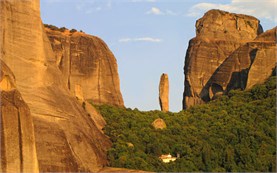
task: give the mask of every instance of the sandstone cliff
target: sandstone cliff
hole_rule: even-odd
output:
[[[203,97],[207,94],[202,95],[202,91],[216,70],[226,59],[235,50],[246,43],[254,39],[263,32],[259,20],[251,16],[235,14],[217,10],[210,10],[200,19],[196,23],[196,37],[190,40],[186,56],[184,69],[185,77],[185,88],[183,100],[183,108],[185,109],[196,104],[202,103],[208,99]]]
[[[29,108],[22,98],[21,95],[16,88],[15,79],[13,74],[6,64],[0,60],[0,68],[1,72],[0,76],[1,106],[0,118],[1,146],[1,157],[0,172],[38,172],[38,165],[36,149],[35,145],[34,128],[32,119]]]
[[[56,63],[63,74],[65,82],[72,93],[73,94],[80,99],[91,100],[95,104],[107,104],[117,106],[124,106],[123,99],[120,90],[120,85],[116,59],[105,43],[100,38],[86,34],[82,32],[71,32],[68,30],[60,31],[52,29],[49,27],[45,27],[48,36],[55,54]]]
[[[159,104],[160,102],[161,111],[166,112],[170,111],[169,110],[169,84],[168,75],[163,73],[160,79],[159,90]]]
[[[221,65],[216,71],[213,75],[210,80],[204,88],[201,95],[206,98],[211,99],[216,96],[227,92],[233,89],[248,89],[254,86],[254,85],[263,83],[270,76],[275,67],[276,59],[276,27],[258,36],[255,40],[248,42],[244,45],[239,48],[230,55]]]
[[[17,82],[17,88],[18,90],[29,107],[34,123],[39,171],[44,172],[56,172],[61,171],[82,172],[94,172],[99,170],[107,163],[106,156],[106,150],[111,144],[107,137],[96,127],[95,123],[88,115],[77,100],[70,92],[64,82],[64,77],[57,65],[57,61],[51,47],[50,43],[40,19],[40,0],[24,1],[1,0],[0,3],[1,7],[0,36],[1,58],[13,72]],[[3,112],[3,117],[6,117],[7,113]],[[28,111],[27,108],[19,111]],[[18,110],[13,109],[15,114]],[[9,101],[13,104],[13,100]],[[3,127],[5,127],[5,120],[4,123]],[[8,145],[14,145],[10,143]]]

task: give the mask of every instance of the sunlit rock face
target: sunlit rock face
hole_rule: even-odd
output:
[[[57,172],[62,171],[81,172],[94,172],[100,170],[103,166],[107,164],[106,151],[111,144],[107,137],[98,129],[93,119],[89,117],[87,113],[77,100],[75,96],[70,93],[68,87],[65,83],[64,76],[59,68],[49,40],[44,30],[40,16],[40,4],[39,0],[26,1],[10,0],[0,0],[1,7],[0,35],[1,59],[12,71],[16,79],[16,87],[21,94],[23,99],[26,103],[30,110],[34,125],[36,151],[39,171],[44,172]],[[16,108],[6,108],[1,107],[2,117],[7,118],[10,111],[16,120],[16,113],[22,111],[28,115],[28,108],[22,109],[16,106],[18,104],[17,99],[12,100],[12,98],[21,98],[17,93],[8,94],[5,98],[7,101],[4,105],[15,105]],[[14,167],[13,172],[18,172],[18,165],[20,161],[17,160],[12,167]],[[11,89],[13,85],[7,84],[3,84],[7,89]],[[18,128],[19,121],[14,123],[11,127]],[[24,152],[13,151],[15,154],[22,153],[24,158]],[[4,152],[8,151],[8,148],[4,148]],[[20,144],[24,145],[23,140]],[[5,119],[4,124],[7,124]],[[33,172],[32,170],[26,172]]]
[[[68,29],[62,32],[46,27],[46,32],[48,36],[55,54],[56,63],[62,72],[65,81],[72,94],[81,99],[92,101],[95,104],[107,104],[122,107],[124,106],[124,104],[120,89],[120,84],[116,60],[113,54],[105,43],[100,38],[86,34],[82,32],[70,32]]]
[[[204,93],[203,89],[214,73],[221,64],[237,49],[244,44],[253,40],[260,34],[263,32],[258,19],[250,16],[230,13],[218,10],[210,10],[201,18],[196,23],[196,37],[190,40],[188,49],[186,55],[184,71],[185,75],[185,88],[183,100],[183,108],[185,109],[191,106],[203,103],[210,99],[206,97],[208,93]]]
[[[0,99],[1,103],[0,116],[1,120],[0,126],[1,138],[1,161],[0,172],[38,172],[38,163],[36,149],[35,145],[34,128],[32,119],[30,111],[28,105],[25,103],[16,87],[15,77],[11,71],[1,59],[0,62],[0,88],[1,94]]]
[[[159,90],[159,101],[161,109],[161,111],[166,112],[170,111],[169,110],[169,82],[168,75],[163,73],[160,79]]]
[[[232,89],[249,89],[255,85],[264,83],[266,79],[271,76],[276,64],[276,27],[258,36],[255,40],[248,42],[233,52],[222,64],[213,75],[210,80],[204,88],[202,93],[203,97],[205,92],[206,93],[205,97],[211,99],[220,94],[226,93]]]

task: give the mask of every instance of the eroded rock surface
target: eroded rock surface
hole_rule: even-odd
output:
[[[0,0],[1,9],[0,34],[1,58],[13,72],[17,82],[17,90],[21,93],[22,97],[29,107],[34,123],[39,171],[44,172],[62,172],[66,171],[75,172],[94,172],[100,170],[103,166],[107,164],[106,151],[111,144],[107,137],[99,130],[94,122],[88,115],[74,96],[70,92],[64,81],[64,76],[58,67],[56,58],[52,50],[51,45],[42,25],[40,15],[40,4],[39,0],[25,1]],[[19,111],[28,111],[26,110],[10,108],[14,115]],[[3,117],[9,114],[4,112]],[[13,125],[16,127],[18,122]]]
[[[264,83],[266,79],[271,76],[276,64],[276,27],[258,36],[255,40],[248,42],[244,45],[239,48],[230,55],[222,64],[217,70],[211,78],[202,92],[203,96],[208,99],[212,99],[216,96],[221,94],[226,93],[232,89],[248,89],[254,86],[254,85]]]
[[[203,100],[203,97],[208,94],[201,92],[216,70],[226,59],[229,56],[238,48],[248,42],[254,40],[257,36],[263,32],[259,20],[251,16],[235,14],[217,10],[210,10],[200,19],[196,23],[196,37],[190,40],[186,56],[184,69],[185,77],[185,88],[183,100],[183,108],[185,109],[196,104],[200,104],[204,102],[205,98]]]
[[[164,112],[168,112],[169,110],[169,82],[168,75],[163,73],[160,79],[159,90],[159,101],[161,109]]]
[[[48,36],[55,54],[56,62],[63,74],[65,83],[73,94],[80,99],[89,100],[93,102],[93,104],[106,104],[123,107],[124,103],[120,90],[120,84],[116,60],[113,54],[105,43],[100,38],[86,34],[82,32],[71,32],[68,29],[63,32],[51,29],[46,27],[46,32]]]
[[[0,121],[1,143],[1,157],[0,172],[38,172],[38,165],[36,149],[34,133],[34,128],[32,119],[31,114],[29,108],[22,98],[20,93],[16,88],[15,79],[13,74],[6,64],[0,60],[0,68],[1,72],[0,76],[1,106]]]

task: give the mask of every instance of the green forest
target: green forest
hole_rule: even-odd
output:
[[[110,106],[98,106],[97,108],[107,121],[107,125],[104,129],[105,134],[108,135],[113,143],[112,148],[107,152],[111,167],[121,167],[148,171],[171,172],[190,172],[194,171],[217,172],[252,172],[256,171],[269,172],[276,172],[276,76],[272,76],[264,85],[258,85],[247,91],[233,90],[217,99],[206,104],[195,106],[187,110],[176,113],[164,113],[160,111],[151,111],[143,112],[136,109],[122,108],[118,108]],[[169,153],[174,156],[181,156],[174,162],[164,163],[158,158],[162,154],[167,154]],[[165,122],[168,128],[156,130],[151,124],[156,118],[162,118]]]

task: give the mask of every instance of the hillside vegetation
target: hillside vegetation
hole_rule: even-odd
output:
[[[136,109],[135,110],[105,106],[97,107],[107,121],[107,125],[104,130],[107,135],[111,138],[113,145],[108,154],[110,162],[110,166],[144,170],[151,171],[190,172],[195,171],[207,171],[222,172],[226,171],[247,172],[261,171],[272,172],[276,172],[276,77],[272,76],[265,84],[256,86],[252,89],[248,91],[241,91],[235,90],[207,104],[196,106],[187,110],[176,113],[164,113],[160,111],[154,111],[142,112]],[[170,153],[175,157],[178,153],[181,157],[174,162],[168,163],[164,163],[158,158],[162,154],[167,154]],[[157,118],[162,118],[165,122],[168,128],[161,130],[157,130],[152,127],[151,123]]]

